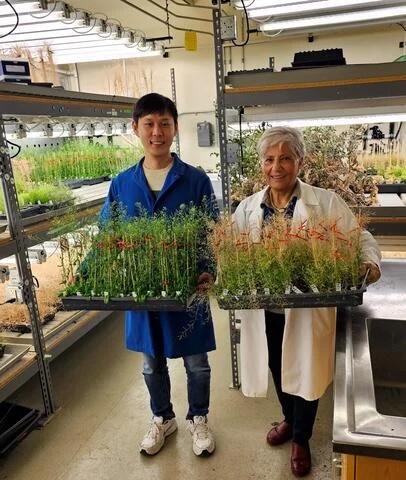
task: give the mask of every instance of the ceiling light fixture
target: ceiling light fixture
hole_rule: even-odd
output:
[[[297,29],[321,26],[342,24],[346,24],[376,21],[374,22],[392,21],[406,17],[406,6],[396,7],[375,9],[371,10],[357,11],[349,13],[344,13],[333,15],[326,15],[315,17],[302,18],[267,22],[259,26],[261,31],[265,32],[286,30],[287,29]]]
[[[102,37],[96,33],[91,33],[89,34],[77,35],[64,36],[52,38],[43,37],[47,34],[42,34],[41,38],[37,39],[28,39],[22,42],[18,45],[24,48],[39,48],[45,45],[52,47],[62,45],[87,45],[93,42],[106,42],[106,38]],[[11,49],[15,47],[15,42],[0,42],[0,49]],[[110,40],[117,38],[117,35],[113,35],[108,38]]]
[[[13,1],[12,4],[14,8],[19,15],[35,13],[43,11],[41,6],[39,2],[25,1],[27,2],[19,2]],[[15,18],[15,14],[10,6],[8,4],[0,6],[0,16],[4,16],[11,15]]]
[[[298,14],[302,15],[306,12],[315,12],[340,8],[351,6],[351,7],[368,4],[368,6],[375,6],[372,4],[380,2],[382,0],[340,0],[339,5],[336,0],[322,0],[324,1],[310,2],[297,4],[282,5],[278,6],[270,5],[266,7],[255,7],[255,1],[251,8],[247,10],[249,18],[256,18],[281,15]]]
[[[118,47],[96,52],[91,49],[79,53],[60,54],[56,54],[52,57],[55,64],[70,64],[87,62],[102,61],[137,58],[156,56],[161,56],[161,50],[153,50],[141,51],[136,48],[129,48],[125,46],[121,48]]]
[[[264,124],[274,127],[279,126],[288,126],[296,128],[300,128],[322,126],[340,126],[362,124],[391,123],[402,122],[406,121],[406,113],[401,113],[397,114],[382,114],[362,116],[329,117],[321,118],[286,119],[254,121],[250,121],[242,122],[241,125],[242,130],[248,130],[257,128]],[[234,130],[239,130],[239,123],[230,123],[229,126]]]

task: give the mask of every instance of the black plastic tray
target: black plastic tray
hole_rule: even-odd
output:
[[[67,179],[62,182],[65,186],[71,189],[76,189],[82,187],[84,179]]]
[[[363,294],[366,290],[366,286],[356,290],[350,290],[338,292],[316,293],[298,293],[282,295],[257,295],[253,296],[245,295],[240,296],[236,295],[219,296],[217,300],[220,308],[225,310],[246,309],[261,309],[290,308],[316,308],[342,306],[357,306],[363,304]]]
[[[83,179],[83,185],[93,185],[101,183],[105,181],[105,176],[103,176],[99,177],[87,178]]]
[[[64,310],[108,310],[120,310],[161,311],[185,311],[192,301],[182,302],[181,300],[160,298],[158,299],[152,299],[136,302],[133,297],[123,297],[111,298],[106,304],[103,297],[68,296],[69,297],[61,297],[62,306]]]
[[[37,427],[41,414],[38,410],[3,401],[0,404],[0,456],[4,456],[6,454],[14,447],[32,430]]]
[[[378,193],[395,193],[397,194],[406,193],[406,183],[397,183],[395,184],[378,184]]]

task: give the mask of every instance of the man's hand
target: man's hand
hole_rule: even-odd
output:
[[[198,279],[197,292],[201,294],[206,294],[211,285],[214,283],[214,279],[212,275],[211,274],[207,272],[203,272],[199,277]]]
[[[361,278],[364,278],[368,270],[368,274],[366,280],[366,284],[368,285],[376,282],[381,277],[381,273],[380,270],[376,264],[372,262],[363,262],[360,267],[359,274]]]

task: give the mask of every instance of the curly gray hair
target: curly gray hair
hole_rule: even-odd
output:
[[[306,149],[303,137],[300,131],[294,128],[282,126],[278,127],[272,127],[264,131],[264,132],[258,141],[257,150],[260,160],[264,157],[265,153],[269,146],[276,145],[280,143],[287,143],[295,157],[298,159],[304,159],[306,153]]]

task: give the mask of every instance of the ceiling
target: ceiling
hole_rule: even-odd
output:
[[[125,27],[144,32],[147,38],[152,38],[172,36],[174,40],[164,41],[165,47],[173,48],[184,47],[185,30],[192,30],[197,32],[198,45],[213,44],[213,31],[212,16],[213,2],[209,0],[65,0],[75,8],[88,10],[93,13],[102,13],[112,19],[116,19]],[[356,12],[363,9],[405,5],[404,0],[362,0],[358,6],[352,6],[354,2],[346,0],[348,7],[338,1],[331,6],[331,1],[314,0],[314,4],[330,4],[324,14],[330,14],[348,12]],[[244,37],[245,23],[244,11],[235,9],[234,0],[232,2],[221,0],[222,15],[237,15],[237,31]],[[281,17],[288,18],[295,17],[299,19],[308,16],[314,16],[314,12],[300,14],[300,4],[313,3],[308,0],[290,0],[285,3],[294,7],[295,12]],[[258,24],[254,19],[250,19],[250,28],[258,28],[264,20],[260,19]],[[250,9],[254,4],[252,0],[245,0],[244,4]],[[262,34],[251,39],[251,41],[262,40],[266,37]],[[262,0],[255,0],[256,4],[269,3]],[[267,18],[278,21],[279,15]],[[284,5],[283,0],[277,0],[275,4]],[[282,36],[288,35],[290,31],[282,31]],[[394,25],[400,20],[393,20]],[[344,26],[340,27],[335,30],[342,30]],[[322,26],[317,30],[324,30]],[[322,10],[318,14],[323,15]]]
[[[197,31],[198,45],[209,44],[213,43],[212,12],[212,4],[210,0],[138,0],[66,0],[67,3],[78,9],[87,10],[94,14],[102,13],[111,19],[117,19],[124,27],[145,32],[147,38],[152,38],[172,36],[173,40],[164,42],[164,46],[175,47],[183,47],[185,30],[192,30]],[[166,7],[168,4],[169,29],[168,31]],[[230,12],[232,7],[227,7]],[[198,32],[207,32],[207,34]]]

